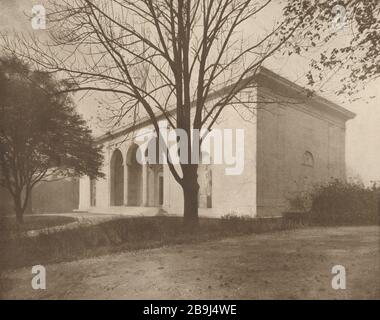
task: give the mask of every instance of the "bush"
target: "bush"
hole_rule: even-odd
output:
[[[285,220],[291,222],[294,224],[297,224],[302,226],[306,226],[310,224],[310,212],[306,211],[288,211],[283,214],[284,221]]]
[[[300,192],[287,199],[289,204],[290,210],[290,212],[295,213],[304,213],[310,211],[311,207],[311,203],[312,199],[311,198],[311,194],[308,192]]]
[[[310,218],[312,223],[324,225],[358,225],[379,224],[380,220],[379,212],[380,190],[375,184],[369,188],[357,182],[343,182],[338,180],[334,180],[327,184],[315,188],[311,194],[312,206],[311,205]]]

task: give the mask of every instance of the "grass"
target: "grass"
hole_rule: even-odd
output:
[[[32,238],[3,239],[0,243],[0,269],[6,269],[38,264],[43,264],[67,261],[124,251],[162,247],[168,245],[199,242],[246,234],[266,232],[293,228],[300,225],[285,219],[253,219],[244,217],[240,218],[230,216],[223,219],[208,219],[204,218],[200,220],[200,229],[190,232],[183,228],[183,219],[179,217],[152,217],[122,218],[97,224],[74,229],[68,229],[52,233],[47,232]]]
[[[24,224],[18,224],[15,217],[2,217],[0,225],[0,232],[11,232],[9,233],[25,232],[33,230],[37,230],[59,226],[67,224],[73,222],[77,221],[77,219],[69,217],[52,215],[24,215]]]

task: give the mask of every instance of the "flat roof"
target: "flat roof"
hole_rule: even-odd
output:
[[[265,83],[271,82],[281,86],[287,90],[291,89],[295,94],[305,94],[305,88],[287,79],[264,67],[260,67],[256,75],[251,77],[256,77],[256,82],[260,83],[267,82]],[[327,110],[347,121],[348,120],[355,118],[356,114],[337,104],[317,94],[314,94],[307,98]],[[146,116],[132,124],[128,124],[107,132],[95,138],[96,142],[101,143],[118,137],[134,130],[137,128],[151,124],[150,116]],[[234,85],[234,84],[226,86],[210,94],[209,100],[217,96],[221,96],[228,88]],[[162,114],[156,114],[160,119],[164,117]],[[168,113],[173,112],[177,109],[174,107]],[[265,85],[262,86],[270,88],[273,86]],[[289,98],[297,99],[295,96]],[[192,104],[196,105],[193,101]]]

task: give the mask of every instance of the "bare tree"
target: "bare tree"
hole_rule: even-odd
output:
[[[304,25],[306,20],[312,18],[307,10],[288,15],[269,30],[258,30],[257,36],[249,38],[242,33],[244,24],[251,22],[270,6],[272,0],[106,0],[58,0],[52,0],[48,9],[48,38],[43,41],[35,37],[20,37],[14,47],[8,41],[7,48],[51,72],[59,72],[71,85],[69,91],[97,91],[115,95],[119,102],[117,117],[122,120],[132,114],[146,114],[150,119],[158,135],[160,136],[159,119],[166,119],[171,128],[185,130],[188,138],[188,159],[176,167],[169,161],[169,167],[174,179],[182,186],[184,197],[184,221],[188,227],[198,226],[198,196],[199,186],[197,178],[198,165],[190,162],[193,153],[199,153],[199,147],[202,141],[191,143],[191,129],[206,129],[211,130],[225,108],[231,106],[235,108],[254,108],[254,101],[242,99],[243,92],[255,86],[255,75],[264,61],[273,55],[286,45],[298,28]],[[149,70],[149,76],[142,80],[140,75],[142,69]],[[217,88],[225,88],[222,95],[215,95]]]

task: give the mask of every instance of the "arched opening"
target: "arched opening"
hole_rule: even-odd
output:
[[[137,155],[140,150],[137,144],[133,144],[129,149],[127,155],[128,181],[128,206],[142,206],[142,166],[137,160]]]
[[[157,164],[149,165],[148,163],[147,180],[147,185],[148,205],[156,207],[163,205],[163,190],[164,186],[163,179],[163,164]]]
[[[153,207],[162,206],[164,201],[164,186],[162,158],[163,153],[161,152],[159,143],[157,138],[153,138],[148,142],[148,147],[145,152],[145,158],[147,161],[147,179],[146,183],[147,189],[147,205]]]
[[[198,179],[199,187],[198,200],[198,204],[199,208],[212,208],[212,174],[211,159],[208,154],[202,153],[199,166],[198,167]]]
[[[147,206],[152,207],[158,207],[164,205],[164,169],[162,163],[163,157],[163,153],[160,148],[157,138],[154,138],[149,141],[147,149],[145,151],[145,158],[147,162],[147,175],[146,177]]]
[[[111,206],[122,206],[124,203],[124,170],[122,153],[117,148],[113,153],[111,160]]]

